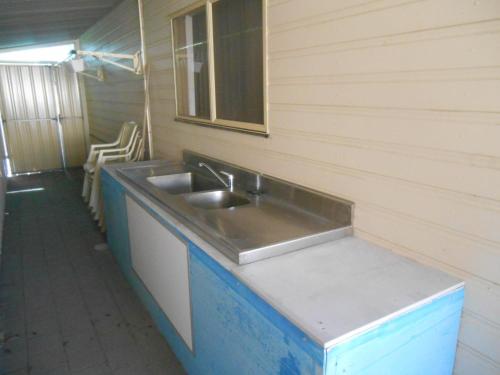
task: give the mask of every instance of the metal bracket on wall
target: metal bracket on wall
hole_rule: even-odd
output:
[[[83,76],[95,79],[101,82],[105,80],[105,77],[104,70],[102,67],[98,67],[96,71],[96,75],[83,71],[79,71],[76,69],[74,69],[75,73],[79,74]]]
[[[90,51],[74,50],[70,53],[76,57],[84,57],[86,56],[93,57],[98,60],[132,72],[138,75],[143,74],[143,69],[141,59],[141,52],[139,51],[134,54],[122,54],[105,52],[95,51]],[[132,61],[132,67],[115,61],[110,59],[123,59]]]

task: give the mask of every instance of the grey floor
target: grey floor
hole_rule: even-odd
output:
[[[42,187],[44,191],[7,194],[2,260],[0,275],[0,375],[47,374],[56,375],[61,374],[90,375],[113,374],[119,375],[132,374],[184,374],[181,366],[151,320],[148,314],[121,274],[110,253],[94,251],[94,245],[104,241],[80,197],[82,178],[81,171],[73,170],[66,173],[56,172],[9,180],[9,190],[16,190]]]

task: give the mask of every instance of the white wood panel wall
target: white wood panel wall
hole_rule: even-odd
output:
[[[455,373],[492,375],[500,373],[500,26],[500,0],[310,0],[269,0],[269,61],[270,139],[174,122],[174,86],[168,14],[190,4],[190,0],[145,0],[146,43],[151,70],[152,117],[156,157],[179,158],[182,148],[188,148],[355,201],[355,233],[402,254],[467,279],[466,298]]]
[[[90,138],[92,143],[107,142],[114,140],[118,134],[121,124],[126,121],[134,121],[139,124],[143,124],[144,101],[143,77],[115,67],[109,64],[104,64],[106,78],[104,82],[85,77],[85,84],[89,123]],[[140,35],[137,0],[125,0],[110,13],[84,33],[80,38],[80,49],[93,51],[94,50],[119,53],[131,54],[140,50]],[[101,63],[94,62],[90,59],[86,59],[87,66],[92,70]],[[123,64],[130,64],[130,61],[122,60]]]

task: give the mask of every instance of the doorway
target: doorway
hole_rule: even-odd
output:
[[[8,176],[80,166],[84,163],[86,151],[84,123],[76,74],[69,70],[63,65],[31,64],[1,64],[0,69],[0,133],[5,151],[5,168]]]

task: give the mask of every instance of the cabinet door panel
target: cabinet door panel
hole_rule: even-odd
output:
[[[188,251],[187,244],[166,228],[133,200],[127,196],[127,205],[132,267],[189,348],[193,349],[189,279]]]

